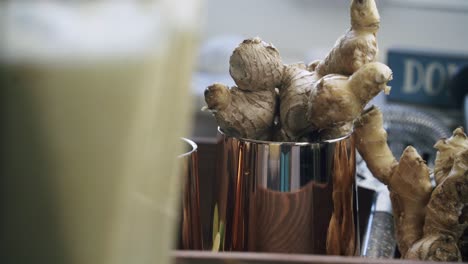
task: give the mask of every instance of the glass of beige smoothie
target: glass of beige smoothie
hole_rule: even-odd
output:
[[[75,2],[29,1],[1,2],[0,7],[0,90],[2,121],[1,145],[0,222],[2,246],[1,263],[97,263],[101,264],[134,263],[167,263],[169,250],[175,242],[175,231],[179,210],[177,206],[180,193],[176,156],[183,151],[180,138],[188,133],[190,114],[190,79],[198,26],[199,0],[178,0],[174,1],[153,1]]]

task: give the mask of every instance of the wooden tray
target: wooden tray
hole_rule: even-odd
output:
[[[321,263],[326,264],[357,264],[361,263],[366,264],[396,264],[398,263],[407,264],[430,263],[428,262],[413,261],[394,259],[377,259],[354,257],[325,256],[319,255],[304,255],[282,254],[249,253],[239,253],[235,252],[217,253],[205,251],[174,251],[173,256],[176,264],[317,264]],[[429,262],[432,263],[443,263],[441,262]]]

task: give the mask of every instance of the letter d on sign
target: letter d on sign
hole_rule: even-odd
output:
[[[424,84],[424,66],[419,62],[413,59],[406,59],[404,62],[404,83],[402,89],[403,93],[410,94],[418,92],[423,86]]]

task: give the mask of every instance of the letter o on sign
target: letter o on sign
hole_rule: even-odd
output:
[[[444,86],[446,79],[446,74],[445,69],[443,65],[439,63],[432,63],[430,64],[429,64],[426,70],[425,79],[425,87],[424,87],[427,94],[433,96],[437,95],[441,92],[444,87]],[[439,74],[439,79],[437,83],[433,83],[434,79],[437,75],[435,74]]]

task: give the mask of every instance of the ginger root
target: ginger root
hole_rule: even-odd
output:
[[[429,175],[429,170],[424,161],[413,147],[407,147],[397,163],[386,142],[387,140],[387,134],[382,126],[383,120],[380,110],[376,107],[372,107],[371,109],[365,112],[356,122],[355,136],[357,149],[368,165],[370,171],[380,180],[388,185],[392,202],[397,241],[400,252],[404,255],[410,246],[422,237],[425,214],[425,207],[430,197],[432,187]]]
[[[434,146],[439,149],[436,166],[440,167],[436,172],[442,172],[441,181],[433,191],[429,176],[429,169],[413,147],[408,147],[404,152],[399,162],[396,162],[386,143],[387,137],[386,133],[382,126],[382,115],[378,108],[373,107],[368,110],[357,120],[355,133],[357,149],[367,163],[370,170],[378,179],[387,184],[390,191],[395,224],[397,242],[402,257],[410,259],[448,261],[461,261],[461,254],[458,246],[460,239],[468,226],[468,148],[466,144],[466,136],[461,128],[455,130],[451,138],[441,140]],[[450,169],[447,176],[445,172],[450,165]]]
[[[318,139],[329,139],[343,136],[353,130],[350,125],[362,112],[366,104],[382,90],[388,93],[390,89],[386,83],[392,79],[392,71],[384,64],[375,62],[367,64],[362,67],[350,77],[334,74],[327,75],[321,78],[317,73],[308,71],[303,64],[290,65],[285,67],[283,85],[280,89],[280,122],[284,137],[289,141],[294,141],[303,136],[308,132],[317,131]],[[308,68],[313,69],[314,62]]]
[[[242,90],[254,91],[265,90],[271,90],[279,87],[281,84],[283,72],[283,65],[278,51],[274,46],[263,41],[257,37],[250,39],[244,40],[234,51],[230,58],[230,73],[237,86]]]
[[[463,214],[464,209],[468,207],[468,148],[463,151],[456,154],[452,167],[448,175],[435,189],[428,204],[424,226],[424,237],[412,246],[405,258],[424,260],[461,261],[461,255],[457,245],[459,240],[468,226],[468,220]]]
[[[267,140],[270,138],[276,113],[277,95],[275,90],[267,90],[251,92],[242,90],[236,87],[229,88],[222,84],[216,83],[205,89],[205,98],[208,110],[212,112],[223,132],[235,137],[263,140]]]
[[[245,40],[236,48],[230,58],[230,74],[237,86],[234,93],[230,93],[231,106],[238,111],[228,112],[233,109],[217,109],[225,99],[214,100],[206,97],[208,108],[214,113],[220,127],[232,136],[242,136],[254,139],[274,139],[282,141],[314,141],[344,136],[352,130],[351,124],[361,113],[366,104],[382,90],[390,91],[386,84],[392,77],[392,71],[383,64],[374,62],[377,54],[376,34],[380,25],[380,17],[374,0],[352,0],[350,8],[351,28],[345,35],[338,40],[335,46],[324,60],[315,60],[306,67],[304,64],[284,65],[276,48],[257,37]],[[278,102],[272,104],[273,100],[271,95],[275,89],[279,90]],[[215,92],[207,92],[208,96],[229,93]],[[263,104],[257,101],[265,96],[269,98]],[[243,109],[251,106],[243,102],[258,104],[252,106],[251,110]],[[262,116],[254,117],[257,109]],[[272,110],[270,114],[265,113],[266,109]],[[240,94],[242,99],[233,99]],[[273,128],[270,132],[265,128]],[[264,123],[273,120],[271,124]],[[278,114],[276,118],[270,118]]]
[[[406,259],[420,260],[433,261],[456,262],[461,260],[461,255],[459,250],[453,237],[439,234],[434,234],[428,236],[414,244],[404,257]]]
[[[380,26],[380,16],[376,4],[374,0],[353,0],[350,7],[351,19],[351,27],[345,35],[338,39],[334,47],[327,56],[317,67],[318,74],[322,76],[333,73],[337,74],[350,75],[357,71],[365,64],[375,61],[378,52],[378,48],[376,38],[376,34]]]
[[[435,179],[437,184],[440,184],[448,175],[453,165],[454,160],[454,156],[459,152],[465,149],[468,149],[468,138],[461,127],[454,130],[453,136],[448,139],[442,139],[436,143],[434,147],[438,150],[436,157],[435,163],[434,172]]]
[[[424,161],[413,147],[409,146],[404,151],[397,166],[395,168],[389,180],[388,186],[392,203],[396,234],[399,250],[402,255],[406,254],[407,250],[418,240],[422,237],[425,214],[425,207],[431,197],[432,187],[429,169]]]
[[[284,66],[282,84],[279,90],[279,112],[280,126],[278,139],[282,141],[296,141],[301,138],[307,133],[313,131],[318,131],[322,138],[330,138],[340,131],[351,131],[349,124],[355,120],[361,113],[366,104],[382,90],[388,93],[390,89],[386,83],[392,79],[392,71],[384,64],[375,62],[365,65],[350,77],[333,74],[321,78],[316,72],[309,72],[304,64],[297,64]],[[215,84],[205,92],[205,99],[208,105],[208,109],[212,110],[221,128],[232,136],[240,136],[255,139],[262,139],[267,140],[273,131],[268,131],[274,124],[276,104],[275,89],[260,90],[256,89],[243,90],[239,88],[235,88],[233,93],[228,93],[226,89],[221,89]],[[237,111],[232,112],[231,108],[224,110],[231,100]],[[234,98],[241,96],[239,100]],[[250,103],[252,109],[248,109]],[[253,117],[257,114],[262,116]],[[270,111],[269,115],[265,111]]]
[[[307,118],[309,125],[316,130],[320,130],[343,125],[348,122],[351,122],[358,118],[367,103],[381,91],[389,92],[391,88],[386,85],[392,78],[392,71],[385,65],[381,63],[375,62],[364,65],[350,77],[340,75],[332,74],[325,76],[318,81],[310,93],[308,105]]]
[[[279,90],[280,106],[280,122],[283,132],[282,141],[296,141],[298,137],[304,134],[309,126],[306,116],[309,100],[309,96],[313,88],[319,77],[315,72],[309,72],[304,64],[294,64],[286,66],[285,67],[283,83]]]
[[[372,106],[362,114],[360,118],[356,120],[354,125],[355,127],[354,134],[356,138],[356,148],[366,162],[369,169],[377,179],[387,185],[389,182],[394,169],[398,164],[387,143],[387,133],[383,127],[383,117],[382,113],[378,107]]]
[[[424,234],[444,233],[452,236],[458,240],[468,226],[468,221],[465,220],[460,222],[463,210],[468,203],[468,147],[466,150],[457,154],[451,170],[449,174],[444,181],[437,186],[432,194],[431,200],[427,206],[427,214],[424,229]]]
[[[236,48],[230,58],[230,75],[238,86],[230,89],[224,85],[216,83],[208,87],[205,91],[205,100],[207,104],[207,109],[213,113],[221,129],[230,136],[252,139],[263,140],[270,140],[272,135],[278,102],[277,95],[275,89],[281,84],[283,73],[283,65],[278,50],[271,45],[264,42],[259,37],[245,40]]]

